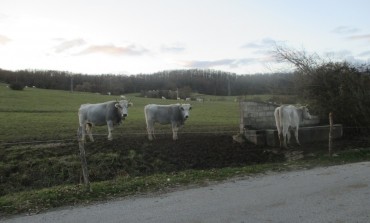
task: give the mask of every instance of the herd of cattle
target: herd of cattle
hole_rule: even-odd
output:
[[[94,125],[99,126],[108,125],[108,140],[112,140],[112,131],[114,126],[120,124],[128,115],[128,108],[133,104],[125,99],[118,101],[111,101],[95,104],[82,104],[79,109],[78,113],[79,121],[79,130],[82,135],[82,140],[85,140],[85,135],[88,134],[91,141],[94,141],[92,134],[92,129]],[[149,104],[144,107],[145,120],[147,128],[148,138],[149,140],[153,140],[154,136],[154,123],[167,124],[172,124],[173,140],[178,140],[177,131],[183,126],[185,122],[189,117],[191,108],[192,108],[190,104],[175,104],[165,105]],[[292,105],[283,105],[276,108],[274,113],[278,135],[280,142],[280,147],[284,146],[286,149],[291,137],[290,131],[293,130],[297,142],[299,145],[298,135],[299,123],[304,119],[312,119],[306,106],[296,107]]]
[[[92,129],[94,125],[99,126],[108,125],[108,140],[112,140],[112,131],[114,126],[120,124],[128,115],[128,109],[132,104],[130,101],[124,100],[119,101],[111,101],[95,104],[82,104],[79,109],[78,113],[80,129],[79,130],[82,134],[82,140],[85,140],[85,135],[88,134],[91,141],[94,141],[92,134]],[[177,140],[177,133],[180,127],[182,127],[190,115],[191,105],[189,104],[179,104],[163,105],[149,104],[144,107],[144,111],[149,141],[154,139],[154,123],[167,124],[172,124],[173,140]]]

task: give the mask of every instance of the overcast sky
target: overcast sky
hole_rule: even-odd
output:
[[[277,72],[287,68],[275,62],[271,54],[276,44],[318,53],[321,57],[370,63],[370,0],[204,0],[21,0],[0,0],[0,68],[12,70],[27,69],[38,69],[57,70],[93,74],[111,73],[118,74],[128,74],[151,73],[164,70],[197,68],[202,69],[215,69],[240,74],[251,74],[261,72]]]

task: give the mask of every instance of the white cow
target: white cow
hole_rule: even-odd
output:
[[[80,127],[79,132],[80,130],[82,135],[82,139],[84,142],[86,133],[89,135],[91,141],[94,141],[92,134],[92,129],[94,125],[99,126],[108,125],[108,140],[112,140],[112,132],[114,125],[120,124],[128,115],[128,107],[132,105],[132,103],[126,100],[119,101],[110,101],[102,103],[94,104],[82,104],[79,109],[78,114]]]
[[[277,130],[280,143],[280,147],[285,146],[283,147],[287,148],[287,143],[290,143],[290,139],[291,135],[289,131],[294,130],[295,138],[296,138],[296,142],[300,145],[300,143],[298,137],[299,123],[305,119],[311,119],[311,115],[310,115],[307,107],[305,106],[298,107],[298,108],[292,105],[283,105],[281,106],[276,108],[274,113]]]
[[[172,124],[173,140],[177,140],[178,138],[177,133],[180,127],[182,127],[189,116],[189,110],[191,110],[191,104],[179,104],[163,105],[149,104],[144,107],[144,112],[146,121],[148,136],[148,140],[153,140],[154,134],[154,124],[158,122],[158,123],[163,124]]]

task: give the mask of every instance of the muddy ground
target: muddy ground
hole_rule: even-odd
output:
[[[276,152],[278,148],[256,146],[248,143],[241,144],[234,142],[231,135],[179,134],[179,141],[173,141],[171,135],[159,135],[155,141],[148,141],[145,135],[126,137],[117,137],[112,141],[108,141],[105,136],[95,136],[95,142],[87,142],[85,146],[87,162],[91,181],[110,180],[122,176],[132,177],[164,172],[168,173],[190,169],[205,169],[242,166],[270,162],[280,162],[286,159],[285,154]],[[81,165],[79,155],[78,140],[61,143],[37,144],[21,145],[11,145],[0,148],[0,196],[13,192],[66,184],[74,184],[82,182]],[[323,144],[313,144],[294,148],[291,150],[300,150],[306,154],[327,148],[324,142]],[[345,149],[349,146],[353,147],[354,142],[339,141],[334,145],[334,149]],[[360,145],[364,143],[369,146],[369,139],[357,141]]]
[[[108,154],[112,153],[118,155],[119,163],[120,168],[115,169],[111,171],[111,178],[115,175],[142,175],[160,172],[168,172],[179,171],[189,169],[204,169],[229,167],[268,162],[281,161],[283,157],[265,150],[261,147],[246,143],[244,144],[234,143],[231,135],[182,135],[179,140],[173,141],[171,135],[160,135],[153,141],[148,141],[145,136],[141,137],[125,138],[116,139],[110,142],[100,140],[99,142],[86,144],[88,160],[99,163],[98,160],[93,161],[95,154],[99,154],[103,152],[101,148],[104,148],[104,153]],[[95,176],[92,169],[92,178],[100,176]],[[108,163],[104,168],[111,168]],[[102,153],[101,157],[106,156]]]

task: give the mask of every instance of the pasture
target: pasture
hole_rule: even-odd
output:
[[[119,96],[99,95],[101,94],[75,92],[71,93],[67,91],[49,90],[33,88],[26,88],[22,91],[14,91],[7,88],[4,84],[0,84],[0,98],[1,102],[0,111],[1,115],[0,122],[0,142],[8,142],[58,140],[75,139],[78,126],[78,121],[77,112],[80,104],[87,103],[98,103],[106,101],[119,99]],[[222,97],[222,101],[214,97],[206,97],[206,101],[202,103],[194,101],[190,102],[193,108],[189,119],[186,123],[183,132],[209,132],[232,131],[238,131],[239,116],[238,103],[234,101],[235,97]],[[129,115],[121,125],[116,127],[113,133],[113,137],[128,137],[141,134],[146,134],[146,129],[143,109],[146,104],[153,103],[161,104],[184,103],[190,103],[183,101],[157,99],[138,97],[137,94],[124,95],[133,102],[134,106],[129,108]],[[94,134],[107,134],[107,126],[94,128]],[[171,128],[159,125],[155,129],[170,133]]]
[[[122,178],[131,180],[140,177],[151,176],[155,174],[169,174],[191,170],[204,170],[216,168],[221,168],[281,160],[281,156],[276,156],[261,150],[249,151],[249,144],[243,145],[232,142],[231,136],[239,132],[239,106],[234,97],[212,97],[202,96],[206,101],[202,103],[191,100],[192,108],[190,117],[186,122],[184,128],[179,131],[179,140],[174,143],[170,126],[156,124],[157,139],[151,143],[147,138],[143,107],[148,103],[167,104],[177,103],[180,101],[145,98],[139,97],[135,94],[124,95],[135,104],[129,108],[129,114],[125,121],[113,131],[113,141],[107,141],[107,126],[95,127],[94,131],[96,143],[86,142],[87,159],[91,182],[100,182]],[[0,83],[0,96],[1,100],[0,115],[0,138],[0,196],[15,196],[19,193],[64,185],[78,185],[81,181],[81,171],[77,138],[78,119],[77,112],[81,103],[95,103],[119,99],[119,96],[111,96],[98,94],[29,88],[19,91],[11,90],[4,85]],[[7,211],[15,211],[11,208]]]
[[[113,141],[107,141],[107,126],[95,127],[93,132],[96,143],[91,143],[88,138],[86,147],[91,179],[96,181],[113,179],[117,176],[124,175],[136,176],[164,172],[178,171],[190,168],[206,168],[223,167],[264,161],[268,156],[248,156],[239,144],[233,144],[231,136],[239,132],[239,109],[234,97],[212,97],[202,96],[207,99],[202,103],[193,101],[190,117],[179,132],[179,138],[177,142],[172,141],[172,134],[170,126],[156,124],[156,132],[157,140],[149,142],[147,137],[143,107],[148,103],[167,104],[176,103],[180,101],[145,98],[131,94],[125,96],[135,104],[129,108],[129,114],[124,122],[113,130]],[[0,131],[0,172],[4,177],[0,181],[1,195],[12,192],[58,185],[68,183],[78,183],[80,175],[77,136],[78,121],[77,110],[82,103],[95,103],[119,99],[119,96],[114,96],[76,92],[72,93],[65,91],[26,88],[22,91],[11,90],[4,85],[0,85],[1,108]]]
[[[240,176],[272,170],[283,170],[289,168],[284,161],[285,155],[246,143],[242,144],[234,143],[231,136],[239,132],[239,112],[238,103],[234,101],[235,97],[218,97],[202,96],[207,99],[202,103],[192,101],[191,117],[186,122],[184,128],[179,131],[179,141],[173,142],[170,127],[166,126],[156,125],[157,139],[152,142],[147,140],[145,121],[143,109],[144,105],[151,103],[165,104],[178,103],[178,101],[146,98],[139,97],[135,94],[126,95],[135,105],[129,108],[129,114],[126,120],[113,131],[113,141],[107,141],[107,126],[94,127],[95,143],[86,142],[86,155],[93,191],[87,193],[80,185],[82,180],[80,159],[76,134],[78,126],[77,110],[82,103],[95,103],[118,99],[119,97],[98,94],[27,88],[22,91],[13,91],[0,83],[0,215],[27,211],[34,212],[58,206],[99,200],[149,191],[157,191],[167,187],[190,184],[205,184],[211,180],[219,180],[234,176]],[[370,151],[367,147],[333,159],[321,158],[312,162],[338,163],[370,159]],[[310,145],[320,151],[325,145]],[[305,160],[303,164],[294,163],[295,166],[307,165]],[[245,98],[255,99],[254,95]],[[270,96],[258,96],[266,98]]]

